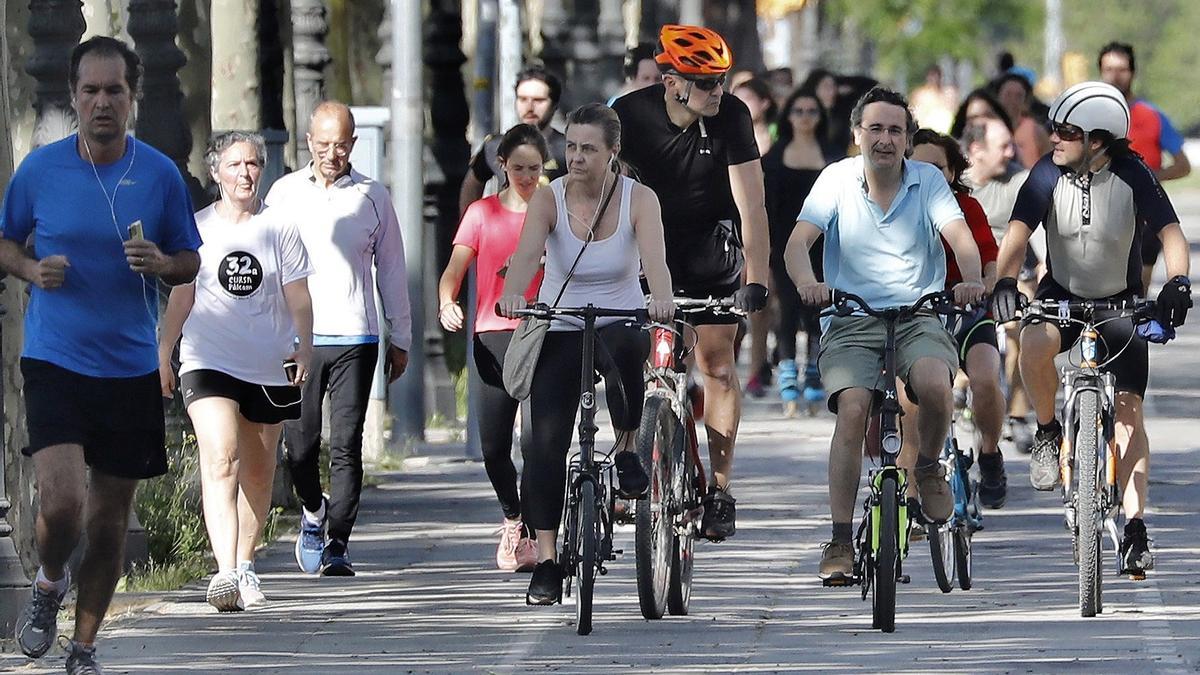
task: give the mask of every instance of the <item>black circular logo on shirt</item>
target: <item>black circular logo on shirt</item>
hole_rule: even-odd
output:
[[[244,297],[254,294],[262,284],[263,272],[262,266],[256,257],[246,251],[234,251],[227,254],[222,260],[218,273],[219,282],[226,291],[235,296]]]

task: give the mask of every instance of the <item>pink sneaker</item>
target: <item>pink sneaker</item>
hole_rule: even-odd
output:
[[[532,572],[538,563],[537,547],[535,539],[531,537],[522,536],[517,545],[516,552],[516,559],[517,563],[516,572]]]
[[[508,572],[517,571],[519,566],[518,555],[518,548],[522,539],[523,529],[521,521],[512,521],[505,518],[498,531],[501,536],[496,555],[496,562],[498,569]]]

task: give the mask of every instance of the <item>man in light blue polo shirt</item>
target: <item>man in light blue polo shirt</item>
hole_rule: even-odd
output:
[[[979,252],[942,172],[931,165],[905,159],[916,123],[902,94],[877,86],[860,99],[850,115],[854,136],[861,154],[830,165],[821,173],[803,207],[785,253],[786,264],[804,304],[828,305],[831,287],[860,296],[875,309],[914,304],[922,295],[944,288],[946,259],[939,235],[948,241],[966,280],[953,288],[957,303],[978,303],[983,293]],[[885,328],[881,320],[863,316],[825,318],[819,366],[837,421],[831,444],[829,470],[833,539],[824,549],[819,576],[827,582],[845,583],[853,573],[852,521],[859,481],[864,433],[874,394],[880,390]],[[897,324],[897,373],[921,401],[917,422],[920,455],[914,472],[924,514],[933,521],[945,521],[954,507],[939,455],[952,415],[952,378],[959,364],[952,339],[935,316],[921,316]],[[815,281],[807,250],[821,233],[825,235],[824,264],[826,284]]]

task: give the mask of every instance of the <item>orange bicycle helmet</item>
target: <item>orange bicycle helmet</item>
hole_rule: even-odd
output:
[[[714,31],[703,27],[669,24],[663,26],[660,32],[658,49],[654,59],[662,71],[674,71],[682,75],[713,76],[726,73],[732,67],[732,56],[730,48],[721,36]]]

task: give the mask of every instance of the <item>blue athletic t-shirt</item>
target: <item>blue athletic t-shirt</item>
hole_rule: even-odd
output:
[[[78,156],[76,134],[31,152],[18,168],[9,185],[0,214],[0,236],[24,244],[28,239],[37,259],[63,254],[69,262],[63,287],[47,291],[31,285],[31,300],[25,316],[24,357],[48,361],[68,370],[94,377],[129,377],[145,375],[157,370],[157,279],[141,277],[129,268],[123,249],[130,223],[141,220],[145,239],[155,242],[166,255],[199,248],[201,241],[193,216],[193,206],[179,171],[169,158],[145,143],[129,137],[124,157],[112,163],[92,166]],[[116,223],[108,207],[111,198]]]

